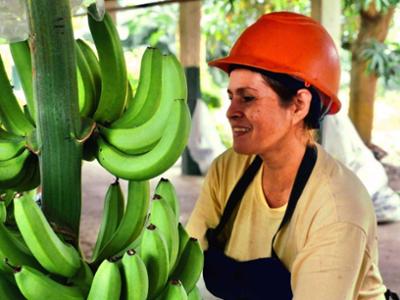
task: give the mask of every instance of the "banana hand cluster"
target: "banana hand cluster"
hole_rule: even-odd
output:
[[[57,299],[119,299],[134,300],[157,299],[202,299],[196,285],[203,268],[203,253],[197,240],[190,237],[175,214],[179,201],[173,184],[167,179],[162,178],[154,190],[155,194],[150,201],[150,188],[149,181],[129,181],[126,201],[118,180],[110,184],[105,196],[103,216],[91,261],[87,262],[78,250],[59,236],[50,224],[34,199],[34,193],[12,194],[3,194],[0,203],[0,293],[6,299],[35,299],[51,298],[57,295]],[[9,217],[7,212],[13,212]]]
[[[168,179],[162,178],[156,186],[153,198],[149,202],[149,181],[129,181],[126,207],[122,217],[117,217],[118,208],[115,204],[104,208],[103,223],[119,223],[112,236],[97,253],[93,253],[92,266],[100,266],[94,277],[94,283],[97,276],[103,279],[103,284],[96,285],[92,284],[91,290],[95,295],[111,293],[115,295],[119,294],[121,299],[143,300],[148,299],[171,299],[175,300],[194,299],[201,299],[200,293],[196,285],[203,268],[203,253],[197,240],[190,237],[182,225],[175,211],[179,211],[179,200],[173,184]],[[103,264],[109,265],[115,263],[119,266],[119,274],[115,271],[100,272]],[[115,193],[110,202],[118,203],[119,193]],[[122,284],[104,285],[108,282],[122,282]],[[112,194],[106,193],[105,205],[109,206],[107,198]],[[110,184],[109,191],[114,187],[117,183]],[[103,235],[100,229],[98,239]],[[115,277],[111,281],[108,276]],[[111,209],[115,213],[110,213]]]
[[[186,145],[190,130],[190,113],[186,102],[187,96],[186,81],[182,67],[174,55],[161,55],[160,51],[154,48],[147,48],[142,59],[138,89],[132,102],[119,119],[114,122],[109,126],[99,126],[99,133],[97,158],[100,164],[111,173],[120,178],[131,180],[144,180],[152,178],[164,172],[176,162]]]
[[[34,133],[34,126],[30,120],[30,116],[28,111],[24,112],[21,108],[11,85],[2,60],[0,55],[0,155],[0,191],[10,189],[20,192],[31,190],[38,186],[40,182],[40,175],[38,158],[28,147],[27,137]],[[12,53],[16,60],[26,56],[26,52],[22,51],[16,51],[21,48],[25,49],[27,45],[21,42],[23,44],[14,45]],[[23,72],[18,67],[18,72]]]

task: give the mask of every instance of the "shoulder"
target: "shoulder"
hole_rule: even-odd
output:
[[[254,157],[254,155],[245,155],[237,153],[231,148],[229,148],[217,157],[212,164],[212,167],[222,169],[242,169],[248,166],[251,162]]]
[[[254,156],[244,155],[236,153],[231,147],[217,157],[213,162],[210,167],[208,176],[213,176],[213,177],[217,176],[222,181],[238,179],[242,174],[245,169],[249,166],[251,162],[254,158]]]
[[[367,234],[375,229],[376,221],[371,199],[366,189],[358,178],[352,171],[329,155],[321,146],[317,145],[318,153],[317,161],[306,188],[303,209],[307,209],[310,225],[316,229],[320,228],[326,225],[338,223],[348,223],[360,228]]]

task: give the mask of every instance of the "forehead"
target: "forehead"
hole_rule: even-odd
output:
[[[261,91],[270,88],[267,82],[263,78],[261,74],[247,69],[242,69],[234,69],[230,74],[228,87],[228,91],[233,92],[239,89],[246,89],[246,88],[259,90]]]

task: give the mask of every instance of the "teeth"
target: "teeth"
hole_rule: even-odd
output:
[[[234,127],[233,130],[235,132],[248,132],[249,130],[249,128],[238,127]]]

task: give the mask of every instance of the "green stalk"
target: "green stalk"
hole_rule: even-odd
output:
[[[74,41],[69,0],[28,0],[27,3],[30,22],[30,45],[32,52],[34,98],[37,105],[37,136],[40,149],[40,164],[42,188],[42,207],[45,214],[50,221],[55,223],[60,232],[72,237],[72,242],[78,246],[81,208],[81,169],[82,147],[75,137],[80,130],[80,120],[78,108],[78,96]]]

